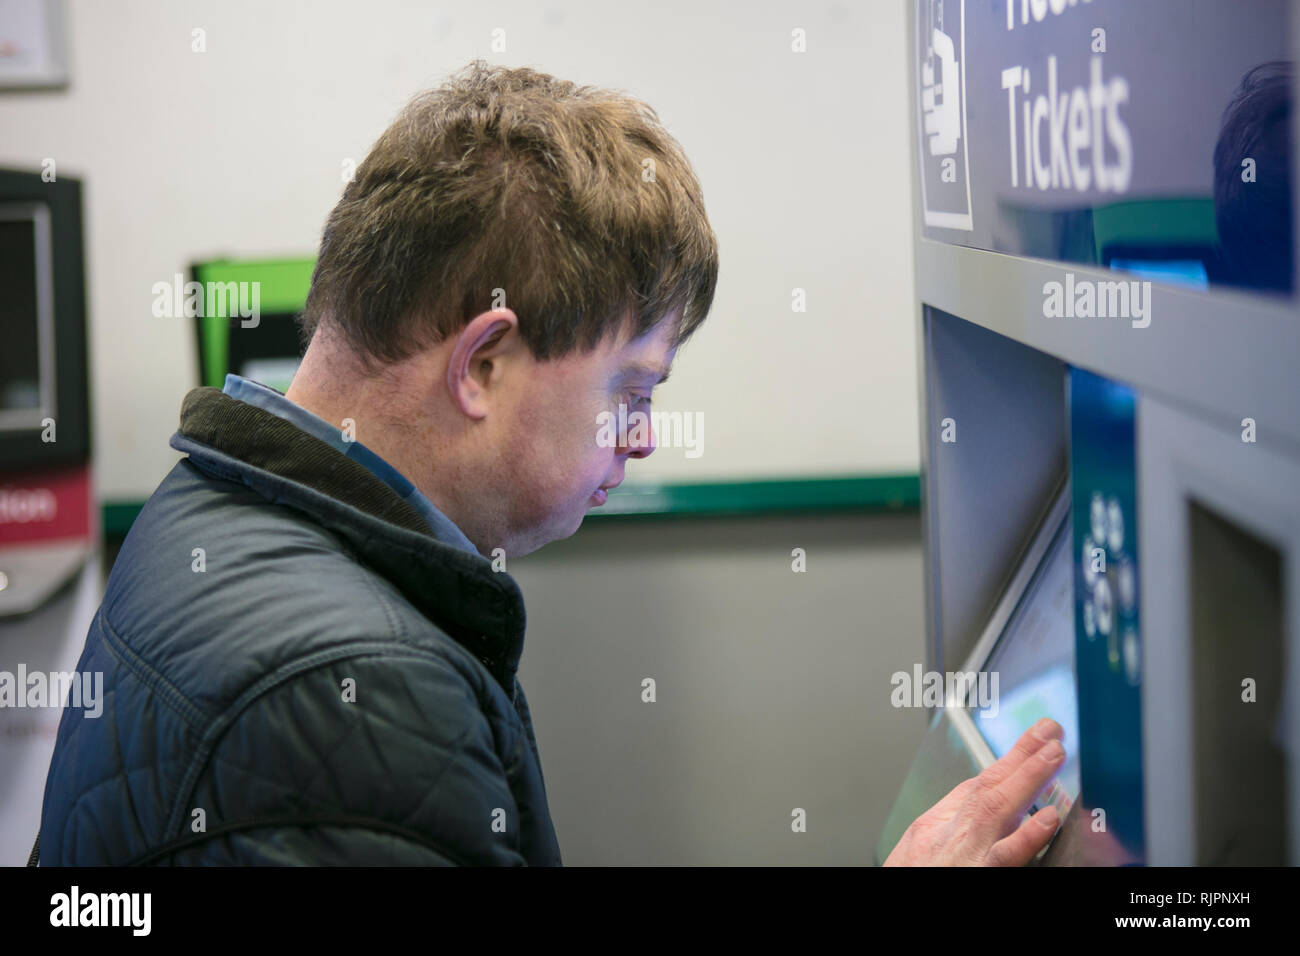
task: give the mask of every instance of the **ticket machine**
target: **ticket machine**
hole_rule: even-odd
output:
[[[0,171],[0,350],[0,619],[36,610],[83,565],[93,546],[94,526],[91,488],[86,329],[83,280],[80,182],[66,177],[47,179],[37,172]]]
[[[74,671],[103,587],[98,559],[99,525],[92,484],[81,182],[51,169],[38,171],[0,170],[0,769],[0,866],[25,863],[39,822],[45,778],[61,712],[45,675]]]
[[[1042,715],[1062,723],[1068,760],[1036,804],[1054,803],[1065,817],[1041,865],[1300,865],[1300,375],[1300,305],[1296,297],[1297,165],[1300,17],[1286,0],[1239,5],[1208,0],[969,0],[915,0],[910,13],[917,327],[920,359],[927,638],[917,677],[930,678],[936,692],[923,702],[928,728],[876,848],[882,862],[913,819],[1003,753]]]

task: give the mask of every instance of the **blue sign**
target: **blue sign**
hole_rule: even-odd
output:
[[[1136,396],[1132,388],[1074,367],[1069,372],[1070,458],[1074,568],[1076,674],[1078,693],[1079,740],[1082,789],[1079,804],[1090,817],[1091,842],[1102,848],[1097,856],[1109,862],[1142,862],[1145,856],[1143,810],[1141,692],[1142,663],[1136,477]]]

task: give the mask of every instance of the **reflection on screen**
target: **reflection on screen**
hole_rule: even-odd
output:
[[[19,412],[41,409],[41,395],[39,377],[39,325],[37,307],[35,222],[28,220],[0,220],[0,335],[4,338],[0,351],[0,420],[5,412]]]
[[[1109,264],[1112,269],[1129,272],[1147,279],[1185,285],[1199,289],[1207,289],[1209,285],[1207,270],[1203,262],[1199,260],[1148,260],[1115,258],[1110,260]]]
[[[1055,804],[1062,818],[1077,799],[1080,788],[1077,705],[1074,666],[1074,616],[1069,525],[1059,530],[1004,630],[985,668],[998,674],[998,698],[995,705],[973,712],[975,723],[997,758],[1008,752],[1023,733],[1042,717],[1050,717],[1065,729],[1066,762],[1051,785],[1039,797],[1038,805]]]

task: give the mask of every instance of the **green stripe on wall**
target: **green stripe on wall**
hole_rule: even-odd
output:
[[[851,512],[913,512],[920,507],[920,480],[917,474],[807,479],[789,479],[737,482],[638,484],[624,486],[611,494],[605,506],[591,511],[588,517],[597,519],[741,516]],[[126,534],[144,502],[105,502],[102,511],[104,534],[110,538],[120,538]]]
[[[835,478],[767,480],[742,482],[639,484],[624,486],[611,494],[605,506],[590,512],[590,517],[745,515],[850,511],[901,511],[917,509],[920,501],[920,483],[918,474]]]

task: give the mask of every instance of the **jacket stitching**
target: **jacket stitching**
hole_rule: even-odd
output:
[[[513,813],[516,821],[522,821],[522,813],[519,808],[520,802],[510,783],[510,770],[502,761],[501,767]],[[444,776],[460,762],[465,752],[463,748],[457,748],[454,757],[442,770],[436,782],[440,782]],[[508,828],[506,834],[512,837],[512,844],[516,849],[521,848],[522,842],[522,828],[517,822],[514,834]],[[416,806],[417,810],[423,807],[433,795],[435,788],[431,786],[429,791],[421,802]],[[500,763],[500,757],[495,750],[497,742],[495,730],[493,727],[494,754]],[[464,736],[458,739],[458,742],[468,735],[469,729]],[[490,727],[493,722],[489,718],[488,722]]]
[[[387,597],[375,581],[373,572],[362,575],[366,585],[375,597],[376,601],[384,615],[390,629],[404,640],[410,640],[410,635],[405,623],[400,620]],[[367,567],[365,570],[370,571]]]
[[[106,646],[127,669],[148,688],[157,692],[159,697],[179,713],[193,731],[200,733],[208,717],[158,671],[153,668],[129,647],[110,622],[106,611],[102,607],[98,615]]]
[[[461,734],[447,744],[447,749],[455,754],[454,758],[443,766],[438,776],[430,782],[430,789],[437,785],[443,777],[455,764],[463,750],[463,745],[474,729],[468,725]],[[334,744],[332,748],[326,756],[326,760],[345,744],[358,729],[356,724],[351,724]],[[312,776],[300,787],[304,791],[309,790],[325,769],[323,761],[316,769]],[[384,715],[378,713],[377,718],[383,720],[388,724],[410,733],[410,728],[391,720]],[[475,705],[482,711],[481,702],[475,697]]]
[[[164,833],[174,833],[180,828],[184,807],[212,753],[218,738],[225,732],[238,716],[262,694],[312,668],[362,654],[396,650],[394,642],[380,641],[351,642],[342,646],[317,652],[286,664],[261,678],[239,695],[231,705],[209,724],[201,739],[181,781]],[[401,652],[448,663],[446,658],[435,652],[423,654],[405,644],[400,644]]]

